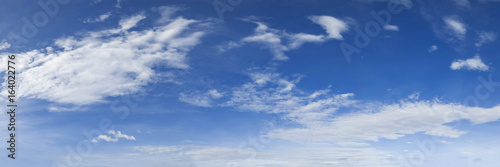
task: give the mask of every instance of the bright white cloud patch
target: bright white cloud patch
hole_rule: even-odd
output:
[[[135,27],[138,23],[140,21],[146,18],[147,17],[143,14],[139,14],[128,18],[120,20],[119,23],[119,24],[123,30],[128,30],[133,27]]]
[[[107,133],[111,136],[105,135],[100,135],[90,141],[96,143],[100,141],[101,140],[108,142],[116,142],[121,138],[125,139],[126,140],[131,140],[135,141],[137,139],[133,136],[131,136],[124,134],[123,134],[119,131],[114,131],[112,130]]]
[[[98,141],[101,140],[108,142],[117,142],[118,140],[118,138],[113,138],[109,136],[105,135],[100,135],[95,138],[90,141],[94,143],[100,142]]]
[[[103,14],[96,18],[92,19],[89,18],[84,21],[84,23],[90,23],[103,22],[108,19],[111,15],[111,13],[109,12],[104,14]]]
[[[127,140],[135,140],[135,137],[133,136],[131,136],[123,134],[119,131],[114,131],[112,130],[107,133],[115,136],[113,137],[119,138],[123,138]]]
[[[488,121],[494,121],[500,118],[500,112],[492,112],[499,109],[499,107],[488,109],[467,108],[459,105],[449,104],[441,104],[437,102],[429,102],[421,101],[419,102],[404,102],[400,104],[385,105],[379,106],[371,112],[366,113],[360,112],[342,116],[320,120],[315,124],[307,124],[302,128],[297,128],[277,130],[271,135],[281,139],[300,141],[328,141],[332,142],[357,141],[377,141],[381,138],[392,139],[396,139],[404,136],[408,134],[414,134],[418,132],[425,132],[425,134],[455,138],[465,133],[442,124],[448,123],[462,119],[467,119],[473,122],[482,123],[485,117],[492,116]]]
[[[454,60],[451,65],[450,68],[453,70],[461,70],[463,69],[468,70],[472,70],[485,71],[489,70],[489,66],[483,63],[484,62],[480,59],[479,55],[477,55],[472,58],[464,60],[458,59],[460,60]]]
[[[462,40],[465,39],[465,34],[466,36],[467,30],[466,25],[456,16],[446,16],[448,17],[443,17],[443,20],[445,24],[447,29],[451,31],[450,32],[452,35],[458,39]]]
[[[385,30],[392,31],[399,31],[399,27],[394,25],[385,25],[384,28]]]
[[[208,92],[213,98],[221,98],[223,95],[219,92],[217,91],[219,90],[213,89]]]
[[[300,47],[302,44],[307,43],[314,43],[314,42],[318,43],[326,41],[323,35],[315,35],[303,33],[298,33],[296,34],[290,34],[289,36],[290,42],[288,46],[290,49],[294,49]]]
[[[269,28],[268,26],[263,23],[259,22],[255,22],[258,26],[255,30],[255,31],[254,35],[246,37],[241,40],[244,42],[256,42],[265,44],[265,47],[269,48],[273,54],[274,55],[274,59],[281,60],[285,60],[289,58],[283,54],[283,52],[288,50],[289,49],[285,46],[281,44],[281,36],[280,31],[273,29]]]
[[[253,35],[243,38],[242,41],[247,43],[250,42],[260,43],[270,50],[274,56],[274,60],[286,60],[289,58],[283,53],[293,49],[297,49],[305,43],[321,43],[331,39],[335,39],[339,40],[343,39],[340,33],[344,32],[348,30],[348,25],[343,21],[333,17],[329,16],[313,16],[309,18],[314,22],[322,26],[326,31],[328,35],[316,35],[304,33],[289,33],[285,31],[275,29],[268,27],[265,23],[248,19],[244,19],[247,21],[252,22],[258,25],[254,31]],[[219,46],[219,51],[225,51],[232,48],[240,46],[242,44],[232,43],[227,43],[229,44]]]
[[[94,32],[89,32],[80,36],[72,36],[56,39],[52,47],[44,49],[37,49],[17,54],[17,70],[19,77],[19,96],[26,98],[42,99],[54,102],[82,105],[98,102],[103,102],[105,97],[123,95],[139,91],[143,85],[148,84],[156,74],[152,67],[160,65],[169,69],[185,69],[190,68],[186,61],[186,55],[192,47],[198,44],[200,39],[205,33],[196,26],[204,22],[178,17],[157,27],[135,31],[129,31],[145,18],[145,14],[139,14],[124,19],[119,22],[120,27]],[[2,62],[7,61],[4,56]]]
[[[346,22],[343,21],[334,17],[328,16],[311,16],[310,19],[315,23],[320,25],[325,29],[328,34],[328,37],[331,38],[339,40],[342,40],[343,38],[341,34],[343,32],[348,31],[349,28]]]

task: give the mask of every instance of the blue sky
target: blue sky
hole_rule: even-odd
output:
[[[8,166],[48,166],[55,167],[78,166],[94,167],[111,166],[336,166],[498,166],[499,143],[500,117],[500,75],[496,70],[499,60],[498,24],[500,2],[493,0],[456,0],[434,1],[413,0],[299,1],[198,0],[144,1],[120,0],[42,0],[38,3],[22,0],[5,2],[0,8],[1,64],[7,64],[7,54],[16,54],[18,107],[16,133],[16,160],[9,159],[6,149],[1,161]],[[5,107],[7,94],[4,74],[1,102]],[[9,140],[7,128],[1,128],[0,135],[3,140]],[[9,121],[6,113],[0,115],[2,122]]]

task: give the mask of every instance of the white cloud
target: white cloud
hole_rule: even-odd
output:
[[[123,134],[119,131],[114,131],[112,130],[107,132],[109,133],[107,134],[115,136],[114,137],[114,138],[110,136],[106,135],[99,135],[90,141],[96,143],[100,141],[98,140],[103,140],[107,142],[116,142],[121,138],[125,139],[126,140],[131,140],[135,141],[137,139],[133,136],[131,136]]]
[[[325,95],[330,92],[330,89],[325,89],[323,90],[315,91],[314,93],[309,96],[309,98],[313,98],[313,99],[320,96]]]
[[[311,94],[305,94],[298,90],[290,89],[279,82],[286,80],[274,72],[265,74],[252,74],[253,81],[245,84],[233,90],[231,100],[225,105],[234,107],[241,111],[272,113],[278,113],[293,124],[293,128],[281,128],[275,129],[265,135],[267,137],[302,143],[314,142],[343,144],[351,142],[376,141],[383,138],[388,139],[396,139],[404,136],[421,132],[428,135],[456,138],[467,132],[452,128],[447,124],[461,120],[468,120],[474,124],[478,124],[495,121],[500,118],[500,105],[492,108],[469,107],[458,104],[433,101],[419,100],[419,93],[414,93],[408,97],[411,101],[403,99],[396,103],[387,104],[374,102],[364,102],[353,99],[354,95],[349,93],[341,94],[329,94],[327,90],[317,91]],[[296,84],[298,79],[288,82]],[[338,111],[349,111],[348,113]]]
[[[111,136],[103,135],[99,135],[99,136],[91,140],[91,142],[97,143],[98,142],[100,141],[98,140],[103,140],[109,142],[115,142],[119,140],[120,139],[109,137]]]
[[[250,76],[254,83],[259,84],[257,85],[265,84],[270,81],[271,81],[271,79],[279,78],[279,74],[275,73],[271,73],[264,72],[260,73],[250,73]]]
[[[81,106],[77,106],[67,107],[54,105],[54,106],[49,107],[48,110],[51,112],[55,112],[72,111],[78,111],[87,110],[87,108],[82,108]]]
[[[192,94],[180,93],[179,96],[179,101],[187,103],[193,105],[203,107],[212,107],[211,102],[212,104],[212,101],[210,97],[205,95],[196,94]]]
[[[493,32],[480,32],[478,33],[479,39],[475,44],[476,47],[481,47],[483,44],[495,41],[497,37],[497,35]]]
[[[285,60],[289,58],[283,54],[285,53],[282,52],[289,50],[285,45],[282,45],[282,34],[277,30],[269,28],[268,26],[263,23],[259,22],[255,22],[258,26],[253,35],[246,37],[241,40],[244,42],[255,42],[262,43],[266,46],[265,47],[269,48],[274,56],[274,59],[279,60]]]
[[[138,14],[125,19],[123,19],[119,21],[119,25],[120,25],[122,30],[128,30],[134,27],[138,24],[138,22],[146,18],[144,14]]]
[[[458,39],[462,40],[465,39],[465,34],[466,36],[467,30],[466,25],[456,16],[446,16],[448,17],[443,17],[443,21],[444,21],[447,29],[451,31],[450,34],[451,34]]]
[[[485,71],[489,70],[489,66],[488,66],[482,62],[481,57],[480,59],[479,55],[475,55],[474,57],[469,59],[464,60],[458,59],[460,60],[454,60],[451,65],[450,68],[453,70],[462,70],[460,69],[472,70]]]
[[[11,45],[7,42],[6,41],[2,41],[0,44],[0,51],[3,50],[10,48]]]
[[[90,23],[103,22],[108,19],[111,15],[111,12],[109,12],[104,14],[103,14],[96,18],[92,19],[89,18],[82,22],[86,23]]]
[[[217,91],[219,90],[213,89],[208,92],[213,98],[221,98],[223,95],[219,92]]]
[[[258,25],[253,34],[242,39],[242,42],[249,42],[262,43],[266,48],[270,49],[273,55],[275,60],[286,60],[289,58],[283,53],[293,49],[297,49],[305,43],[321,43],[331,39],[341,40],[342,38],[340,33],[344,32],[348,30],[348,25],[343,21],[333,17],[329,16],[312,16],[308,18],[318,24],[322,26],[327,32],[328,36],[322,35],[316,35],[304,33],[289,33],[268,27],[265,23],[257,21],[250,19],[243,19],[246,21],[252,22]],[[228,43],[228,45],[224,45],[218,48],[221,51],[225,51],[231,48],[240,46],[240,44]]]
[[[341,34],[343,32],[345,32],[349,30],[349,27],[346,22],[343,21],[334,17],[328,16],[311,16],[310,19],[315,23],[320,25],[325,29],[328,34],[328,38],[334,38],[332,39],[342,40],[343,38]]]
[[[330,114],[310,120],[306,123],[296,121],[304,127],[300,128],[280,129],[270,133],[268,136],[286,140],[297,141],[338,142],[369,141],[377,141],[381,138],[392,139],[396,139],[409,134],[414,134],[420,132],[430,135],[456,138],[465,133],[464,131],[456,130],[444,124],[464,119],[476,124],[495,121],[500,118],[499,106],[491,108],[481,108],[467,107],[455,104],[446,104],[439,102],[417,101],[419,102],[403,102],[399,104],[391,104],[378,106],[373,112],[366,113],[360,112],[334,117]],[[298,115],[298,118],[305,118],[310,117],[310,114],[304,114]]]
[[[428,50],[429,53],[431,53],[439,49],[438,48],[436,45],[432,45]]]
[[[353,104],[355,100],[346,100],[353,95],[350,94],[331,95],[326,93],[330,90],[317,91],[311,94],[303,95],[295,95],[299,92],[294,91],[296,83],[300,81],[301,77],[298,77],[291,80],[286,79],[275,73],[251,73],[250,75],[254,81],[245,84],[233,90],[231,100],[224,105],[228,106],[232,106],[242,111],[262,112],[271,113],[287,113],[287,118],[304,124],[313,123],[318,119],[329,115],[335,112],[338,106],[344,106]]]
[[[136,140],[134,136],[130,136],[125,134],[123,134],[119,131],[114,131],[112,130],[107,133],[115,136],[113,137],[119,138],[123,138],[127,140],[134,140],[134,141]]]
[[[386,30],[393,31],[399,31],[399,27],[395,25],[384,25],[384,29]]]
[[[315,35],[303,33],[299,33],[295,34],[290,34],[289,36],[290,44],[287,46],[291,49],[294,49],[299,47],[305,43],[318,43],[323,42],[325,41],[324,36],[320,35]]]
[[[16,71],[19,76],[19,97],[26,98],[42,99],[54,102],[82,105],[98,102],[104,102],[104,98],[111,96],[119,96],[140,91],[141,87],[151,82],[153,78],[157,75],[153,68],[160,65],[169,70],[180,70],[190,68],[186,61],[186,56],[192,47],[196,46],[205,32],[197,26],[205,22],[178,17],[159,26],[135,31],[129,31],[145,18],[145,14],[139,14],[119,21],[120,27],[100,31],[90,32],[77,36],[72,36],[56,39],[52,47],[44,49],[37,49],[18,54]],[[7,58],[0,59],[5,62]],[[1,69],[5,71],[6,67]]]
[[[448,126],[440,126],[436,128],[425,132],[425,134],[436,136],[444,136],[452,138],[457,138],[466,133],[465,131],[458,131]]]

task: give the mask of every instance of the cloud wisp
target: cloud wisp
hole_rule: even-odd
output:
[[[160,65],[171,70],[181,70],[189,68],[186,56],[191,49],[198,44],[206,32],[196,27],[207,22],[180,17],[172,18],[161,18],[162,24],[156,27],[134,30],[146,17],[143,12],[120,20],[118,27],[104,30],[87,32],[83,35],[68,36],[56,39],[52,46],[44,49],[37,49],[17,54],[20,59],[17,64],[20,77],[19,95],[24,98],[42,99],[58,103],[84,105],[99,102],[104,102],[106,97],[123,95],[139,91],[141,87],[149,83],[156,74],[154,67]],[[167,10],[171,8],[161,8]],[[7,70],[3,67],[2,71]],[[2,62],[6,61],[5,57]]]
[[[111,14],[111,12],[107,12],[107,13],[100,15],[99,16],[99,17],[93,19],[89,18],[83,21],[85,23],[94,23],[103,22],[109,18],[110,18]]]
[[[252,82],[247,83],[233,90],[231,100],[225,105],[234,107],[241,111],[257,112],[283,115],[283,119],[289,121],[299,127],[276,129],[266,135],[268,137],[302,143],[307,142],[325,142],[335,144],[340,144],[348,142],[360,144],[367,142],[375,142],[381,139],[395,139],[421,132],[428,135],[452,138],[457,138],[468,132],[446,125],[455,121],[467,120],[474,124],[480,124],[495,121],[500,118],[500,106],[490,108],[470,107],[459,104],[445,103],[438,100],[418,100],[419,93],[413,94],[406,99],[401,99],[399,103],[364,102],[353,99],[354,95],[350,93],[340,94],[330,94],[328,89],[315,92],[309,95],[296,90],[295,85],[299,80],[297,79],[290,81],[283,78],[277,73],[252,73]]]
[[[334,17],[328,16],[312,16],[308,18],[313,22],[321,26],[326,31],[326,35],[316,35],[305,33],[289,33],[285,31],[271,28],[263,22],[250,19],[243,19],[246,21],[251,22],[257,24],[257,29],[256,27],[253,34],[243,38],[240,43],[230,42],[223,46],[219,47],[219,51],[225,51],[233,48],[238,47],[245,43],[259,43],[271,51],[274,60],[284,61],[288,59],[284,52],[299,48],[301,46],[306,43],[322,43],[332,39],[343,40],[341,33],[345,32],[349,30],[348,24],[344,21]]]
[[[445,28],[448,29],[450,34],[456,38],[460,40],[464,40],[466,37],[467,30],[467,26],[456,16],[447,16],[442,18],[445,24]]]

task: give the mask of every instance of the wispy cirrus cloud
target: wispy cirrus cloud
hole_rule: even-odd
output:
[[[212,107],[213,100],[220,98],[224,95],[217,90],[215,88],[204,93],[195,92],[185,93],[180,93],[179,96],[179,101],[187,103],[193,105],[201,107]]]
[[[20,97],[46,100],[59,103],[82,105],[100,102],[104,102],[104,98],[111,96],[118,96],[140,91],[141,87],[149,83],[156,75],[155,66],[160,65],[171,70],[181,70],[190,68],[186,60],[187,53],[198,44],[205,31],[196,26],[207,22],[180,17],[172,18],[168,21],[158,26],[141,30],[131,30],[147,17],[143,12],[120,20],[118,27],[97,31],[88,32],[81,35],[68,36],[56,39],[52,45],[44,49],[37,49],[17,54],[19,58],[16,71],[20,77],[19,82]],[[1,62],[6,61],[5,56]],[[159,19],[166,20],[164,17]],[[2,71],[7,70],[3,67]]]
[[[392,155],[388,153],[370,148],[358,148],[324,147],[320,148],[314,147],[296,147],[278,148],[267,151],[260,151],[249,149],[243,149],[227,147],[210,146],[190,145],[158,146],[147,145],[145,146],[138,146],[132,147],[132,150],[142,153],[140,156],[147,156],[164,155],[175,156],[186,162],[191,162],[183,165],[188,164],[198,166],[225,166],[229,165],[246,166],[288,166],[292,163],[297,166],[357,166],[395,165],[396,162]],[[168,165],[178,164],[180,162],[170,161]]]
[[[270,72],[268,73],[251,73],[252,82],[247,83],[233,90],[231,100],[225,105],[234,107],[241,111],[259,112],[282,115],[282,118],[289,121],[298,127],[275,129],[264,136],[268,137],[301,143],[308,142],[332,143],[341,145],[346,143],[357,144],[363,144],[368,141],[375,142],[381,139],[397,139],[407,135],[415,134],[420,132],[428,135],[455,138],[467,133],[467,131],[456,129],[446,124],[461,120],[467,120],[474,124],[480,124],[500,120],[500,106],[490,108],[470,107],[459,104],[442,102],[438,100],[419,100],[419,93],[413,94],[406,99],[402,99],[397,103],[365,102],[354,99],[354,94],[349,93],[341,94],[329,94],[329,89],[319,90],[311,94],[305,94],[295,89],[295,85],[299,80],[288,80],[276,73]]]
[[[244,19],[246,21],[255,23],[257,26],[254,31],[254,34],[243,38],[240,43],[230,42],[226,44],[218,46],[219,51],[224,51],[241,46],[243,42],[244,43],[259,43],[263,44],[265,48],[269,49],[273,55],[273,59],[282,61],[288,59],[284,52],[299,48],[301,46],[306,43],[321,43],[331,39],[342,40],[343,38],[341,33],[348,31],[349,27],[345,21],[329,16],[312,16],[308,18],[313,22],[319,25],[326,30],[327,35],[317,35],[305,33],[289,33],[285,31],[271,28],[263,22],[250,18]]]
[[[85,23],[92,23],[103,22],[109,18],[110,18],[111,14],[111,12],[107,12],[107,13],[100,15],[96,18],[93,19],[89,18],[83,21]]]
[[[396,166],[398,164],[395,156],[387,152],[381,151],[371,148],[314,147],[280,147],[267,151],[255,150],[251,148],[244,148],[217,146],[189,145],[142,145],[140,146],[128,147],[132,152],[113,154],[101,154],[82,156],[86,160],[82,162],[82,166],[108,166],[111,164],[121,166],[156,166],[205,166],[209,167],[228,166],[239,166],[243,167],[264,166],[275,166],[279,167],[296,166]]]
[[[482,31],[483,32],[478,32],[478,36],[479,38],[475,44],[476,47],[480,47],[484,44],[495,41],[497,37],[496,33],[492,32],[488,32]]]
[[[445,28],[449,30],[448,32],[453,36],[458,39],[463,40],[465,39],[467,31],[467,26],[462,22],[458,16],[447,16],[442,18],[445,24]]]

